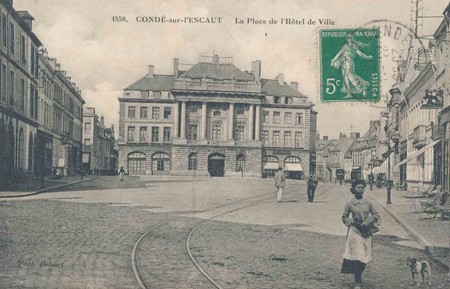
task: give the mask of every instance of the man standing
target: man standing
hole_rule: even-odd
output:
[[[314,199],[315,190],[318,184],[318,182],[313,173],[308,177],[307,182],[307,190],[308,202],[310,202],[312,203]]]
[[[283,190],[285,186],[285,182],[286,178],[282,167],[279,167],[278,171],[276,172],[274,177],[275,181],[275,186],[278,190],[277,194],[277,198],[278,202],[282,202],[281,201]]]
[[[122,166],[119,171],[120,181],[124,182],[123,181],[123,179],[125,172],[123,166]]]

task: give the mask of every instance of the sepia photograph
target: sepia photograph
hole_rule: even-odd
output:
[[[32,289],[362,289],[450,288],[450,2],[446,0],[335,0],[228,0],[0,0],[0,289]]]

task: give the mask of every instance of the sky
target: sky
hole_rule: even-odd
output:
[[[307,96],[315,105],[314,109],[318,112],[318,131],[321,136],[338,137],[340,132],[348,134],[352,131],[364,133],[369,128],[369,120],[378,118],[381,111],[386,109],[386,100],[389,90],[394,83],[392,74],[394,50],[402,49],[400,42],[388,37],[381,39],[382,71],[384,75],[381,82],[382,100],[377,103],[322,103],[320,99],[320,75],[319,30],[327,28],[350,28],[367,27],[367,22],[383,20],[382,24],[392,23],[401,28],[413,26],[415,0],[338,0],[334,1],[316,0],[239,0],[217,1],[195,0],[191,1],[181,0],[14,0],[14,8],[19,11],[26,10],[34,17],[33,30],[48,51],[49,56],[57,58],[63,68],[82,91],[82,95],[87,107],[95,107],[97,115],[104,116],[106,125],[114,124],[118,129],[119,113],[119,99],[124,89],[145,75],[149,65],[155,65],[155,74],[173,74],[173,58],[179,58],[180,64],[196,64],[199,56],[217,54],[224,57],[233,57],[233,63],[242,70],[251,70],[251,62],[259,59],[262,63],[262,77],[274,79],[279,73],[284,73],[286,82],[298,82],[300,91]],[[445,0],[421,0],[419,4],[419,16],[439,16],[439,18],[419,18],[418,36],[432,35],[442,20],[442,12],[449,2]],[[138,17],[164,17],[171,19],[190,17],[221,17],[221,23],[145,23],[137,21]],[[280,24],[281,18],[305,19],[306,24],[288,25]],[[317,25],[318,19],[329,19],[335,23],[331,26]],[[113,16],[125,16],[128,22],[113,21]],[[309,19],[317,21],[315,25],[306,25]],[[236,24],[236,18],[244,20],[245,24]],[[277,20],[278,24],[269,24],[271,19]],[[383,60],[382,49],[386,49],[386,55]],[[251,23],[247,23],[248,18],[256,19]],[[266,24],[253,22],[266,20]],[[426,46],[425,38],[421,43]]]

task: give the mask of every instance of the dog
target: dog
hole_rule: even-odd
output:
[[[422,277],[422,282],[425,282],[425,275],[424,277],[425,272],[427,273],[428,277],[429,280],[428,285],[432,285],[431,279],[432,277],[431,268],[431,264],[427,261],[419,261],[418,262],[416,258],[407,258],[407,266],[409,266],[411,270],[412,276],[412,280],[413,278],[411,285],[417,284],[417,286],[420,286],[421,281],[420,283],[419,273]],[[417,283],[416,280],[416,276],[417,278]]]

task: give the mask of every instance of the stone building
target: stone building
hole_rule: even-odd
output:
[[[96,113],[94,107],[88,107],[84,109],[83,116],[83,121],[84,125],[83,132],[83,156],[82,160],[84,173],[91,174],[93,173],[98,174],[107,175],[114,174],[117,170],[115,149],[114,126],[108,129],[105,125],[103,116],[99,117]]]
[[[12,1],[1,1],[0,6],[0,132],[0,182],[0,187],[14,181],[20,181],[34,174],[36,163],[36,142],[39,123],[38,118],[37,87],[38,87],[37,52],[42,43],[32,31],[32,22],[33,18],[27,11],[16,11],[12,5]]]
[[[314,139],[316,128],[316,113],[313,109],[313,105],[306,96],[299,92],[297,83],[286,84],[283,73],[274,79],[265,79],[261,77],[261,61],[253,61],[249,72],[241,70],[232,64],[232,58],[215,56],[209,57],[201,56],[198,63],[182,71],[178,59],[174,59],[173,75],[154,74],[154,66],[149,66],[148,74],[126,88],[120,98],[119,145],[119,167],[123,166],[129,174],[192,174],[218,176],[271,176],[281,166],[294,178],[299,178],[309,173],[315,162],[315,145]]]

